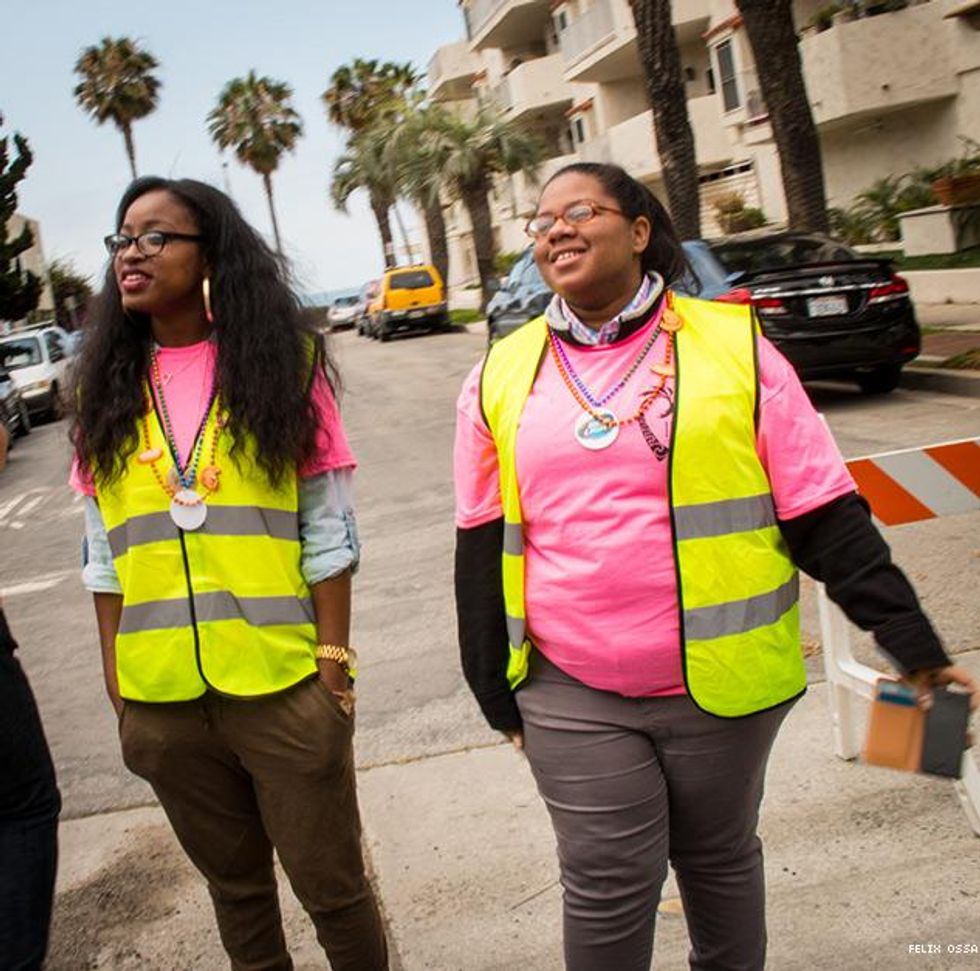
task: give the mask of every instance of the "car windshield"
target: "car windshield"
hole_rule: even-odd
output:
[[[433,285],[433,280],[431,274],[426,270],[414,270],[412,271],[399,272],[391,275],[389,282],[389,289],[413,289],[427,287]]]
[[[11,370],[42,364],[42,356],[40,342],[37,337],[25,337],[2,341],[0,345],[0,354],[6,367]]]
[[[789,236],[755,240],[711,244],[711,249],[728,273],[756,273],[809,264],[857,260],[857,254],[842,244],[817,236]]]
[[[354,306],[358,301],[358,296],[345,296],[337,299],[333,302],[335,307],[347,307]]]

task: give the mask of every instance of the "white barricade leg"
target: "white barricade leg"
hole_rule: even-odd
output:
[[[967,750],[964,754],[962,766],[962,777],[955,784],[956,790],[971,826],[976,834],[980,837],[980,771],[977,767],[975,758],[971,750]]]

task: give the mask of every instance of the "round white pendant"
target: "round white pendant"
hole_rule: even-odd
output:
[[[618,438],[619,430],[615,414],[607,409],[597,410],[596,414],[614,423],[608,426],[589,413],[584,413],[577,421],[575,427],[575,438],[582,447],[591,450],[600,450],[608,447]]]
[[[174,495],[170,505],[170,516],[177,527],[185,531],[193,531],[199,529],[204,523],[207,517],[207,507],[202,498],[197,492],[191,489],[182,489]]]

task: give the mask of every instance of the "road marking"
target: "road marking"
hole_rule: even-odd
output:
[[[33,579],[6,587],[0,588],[0,598],[10,598],[15,596],[46,591],[57,585],[71,575],[71,571],[59,571],[41,575]]]

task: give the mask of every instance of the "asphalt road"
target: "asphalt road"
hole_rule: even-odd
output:
[[[361,671],[357,752],[360,767],[367,768],[497,742],[484,725],[463,684],[457,663],[451,585],[453,535],[451,457],[455,397],[463,378],[484,351],[481,327],[467,333],[405,337],[383,345],[343,333],[332,338],[345,381],[342,403],[346,424],[358,459],[357,504],[364,559],[355,583],[353,641],[361,652]],[[7,469],[0,477],[0,589],[40,705],[58,768],[67,818],[147,804],[152,798],[144,784],[127,773],[119,760],[115,723],[103,694],[93,611],[78,578],[82,507],[66,486],[69,457],[66,422],[41,425],[12,449]],[[814,403],[826,417],[847,457],[971,436],[980,432],[980,400],[903,389],[883,398],[866,398],[849,386],[812,386]],[[953,652],[980,648],[975,602],[980,572],[980,513],[891,531],[891,541]],[[817,638],[811,584],[805,583],[804,628],[809,644]],[[812,677],[822,678],[818,663],[812,662]]]

